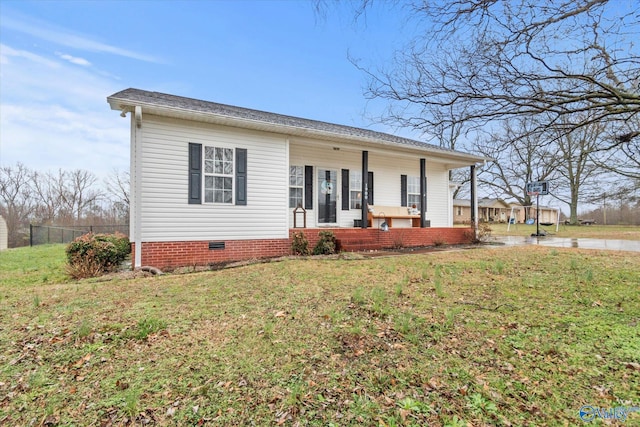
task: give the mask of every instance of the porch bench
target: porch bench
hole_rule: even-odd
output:
[[[368,226],[372,227],[374,219],[386,221],[389,227],[393,227],[393,219],[411,219],[411,227],[420,227],[420,214],[409,214],[409,211],[407,207],[395,206],[391,206],[369,205],[369,210],[367,215],[368,219]]]

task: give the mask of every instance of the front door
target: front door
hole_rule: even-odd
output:
[[[337,170],[332,170],[318,169],[318,223],[323,224],[335,224],[337,221],[337,197]]]

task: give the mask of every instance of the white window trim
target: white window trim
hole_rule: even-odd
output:
[[[288,194],[288,200],[287,205],[291,208],[296,208],[297,206],[290,206],[291,198],[291,194],[290,190],[293,188],[300,189],[301,191],[300,206],[304,206],[304,198],[305,194],[304,193],[305,189],[304,172],[304,166],[296,165],[290,165],[289,169],[288,180],[289,185],[288,186],[289,191]],[[300,185],[291,185],[291,167],[300,168],[302,181]]]
[[[202,167],[203,174],[203,186],[202,186],[204,194],[203,201],[204,204],[231,205],[235,205],[235,190],[236,186],[235,177],[235,161],[236,163],[235,154],[235,149],[231,147],[208,145],[203,145],[203,169]],[[215,149],[230,150],[231,152],[231,173],[229,174],[215,172]],[[215,177],[227,178],[231,178],[231,189],[230,187],[231,197],[230,201],[215,202]],[[212,189],[213,193],[212,201],[207,201],[207,188],[206,183],[207,177],[212,177],[214,181],[214,185]],[[214,154],[214,159],[207,159],[207,150],[208,148],[212,149]],[[207,161],[212,161],[213,172],[209,173],[207,171]],[[223,170],[224,168],[224,153],[223,155]],[[224,193],[226,189],[222,189]]]
[[[349,173],[349,209],[359,209],[362,205],[362,171],[352,170]],[[360,177],[354,184],[353,181],[354,175]],[[356,197],[352,197],[355,192]],[[361,195],[358,199],[357,195]]]
[[[420,202],[420,176],[407,176],[407,203],[408,207],[412,207],[415,203],[419,211],[421,209]],[[417,196],[417,203],[411,201],[411,196]]]

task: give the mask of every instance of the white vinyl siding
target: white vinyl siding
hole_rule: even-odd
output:
[[[288,229],[293,226],[292,208],[289,208],[290,184],[290,165],[303,167],[313,165],[314,175],[313,200],[317,205],[317,169],[329,169],[338,171],[336,189],[342,188],[340,169],[362,173],[362,147],[336,143],[328,144],[312,139],[292,138],[288,146],[287,136],[178,119],[170,119],[146,114],[139,132],[140,154],[131,157],[136,166],[134,174],[140,173],[140,189],[132,197],[137,202],[132,217],[139,218],[141,241],[203,241],[288,238]],[[190,142],[204,146],[231,149],[242,148],[247,150],[247,206],[239,206],[229,203],[207,203],[203,192],[203,204],[188,204],[188,146]],[[400,175],[419,176],[419,155],[411,157],[392,150],[369,150],[369,171],[374,172],[374,201],[376,205],[400,206]],[[448,227],[450,204],[448,171],[443,163],[430,162],[427,158],[427,217],[433,227]],[[337,225],[341,227],[353,227],[355,219],[360,219],[361,213],[358,209],[341,210],[338,200]],[[307,228],[317,227],[317,212],[311,208],[307,213]],[[349,183],[350,197],[355,188]]]
[[[452,222],[449,216],[452,202],[451,195],[449,188],[449,182],[448,173],[442,165],[433,164],[431,171],[429,162],[427,162],[427,204],[426,209],[427,219],[431,220],[431,227],[448,227],[452,226]]]
[[[142,128],[142,187],[138,197],[141,219],[141,236],[143,241],[230,240],[281,238],[288,238],[287,209],[287,188],[284,184],[288,179],[285,138],[269,134],[176,119],[168,119],[146,114]],[[239,206],[226,203],[216,204],[204,203],[200,205],[188,204],[188,146],[189,142],[211,147],[247,149],[247,206]]]

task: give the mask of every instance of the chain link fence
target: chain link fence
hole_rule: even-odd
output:
[[[129,237],[129,225],[100,225],[78,226],[67,226],[63,227],[59,226],[30,225],[30,246],[45,244],[60,243],[70,243],[76,238],[80,236],[91,232],[96,233],[111,234],[119,232]]]

